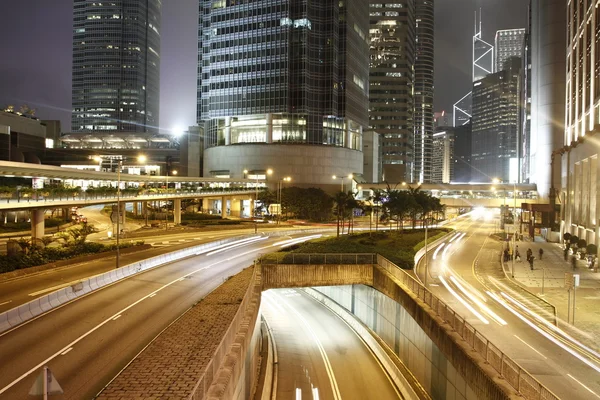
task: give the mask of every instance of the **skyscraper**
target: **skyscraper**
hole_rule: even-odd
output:
[[[521,28],[519,29],[514,29],[500,30],[496,32],[494,51],[495,49],[495,55],[494,59],[496,64],[495,69],[495,73],[501,70],[506,60],[511,57],[522,57],[525,33],[525,28]]]
[[[72,132],[133,132],[137,133],[157,132],[159,116],[159,85],[161,0],[114,0],[102,2],[93,2],[85,0],[74,0],[73,25],[72,104]]]
[[[433,107],[434,85],[434,0],[415,0],[416,37],[415,64],[414,115],[414,164],[411,182],[431,182],[432,145],[434,129]]]
[[[600,115],[600,83],[597,78],[600,64],[600,9],[582,0],[568,2],[566,23],[567,32],[566,87],[566,124],[562,142],[564,146],[551,149],[551,168],[554,173],[559,172],[562,179],[562,185],[556,179],[551,182],[560,195],[555,204],[561,204],[564,218],[560,232],[568,232],[589,243],[600,244],[599,218],[600,213],[599,188],[598,181],[600,174],[598,158],[600,154],[597,137],[600,130],[598,123]],[[565,21],[555,15],[556,23]],[[554,206],[551,189],[550,205]]]
[[[199,0],[198,89],[197,120],[205,126],[204,176],[266,177],[266,171],[272,168],[274,181],[289,175],[299,185],[319,185],[332,184],[332,175],[343,176],[362,173],[363,164],[362,145],[362,131],[368,126],[369,2],[354,0],[341,2],[332,0],[263,0],[246,2]]]
[[[433,141],[432,145],[435,156],[432,160],[431,165],[431,182],[436,183],[449,183],[454,180],[454,165],[453,161],[454,155],[454,127],[442,127],[433,134]]]
[[[414,0],[400,0],[383,4],[379,1],[371,0],[370,5],[370,27],[369,31],[370,47],[370,103],[369,108],[370,128],[380,135],[380,143],[383,159],[383,177],[387,182],[410,181],[413,162],[413,136],[414,132],[413,115],[413,96],[415,36]]]
[[[495,177],[505,182],[515,182],[518,178],[517,151],[517,135],[519,123],[520,110],[519,93],[519,76],[521,68],[521,59],[514,57],[506,61],[502,71],[490,75],[474,83],[473,94],[472,143],[472,180],[476,182],[491,182]]]

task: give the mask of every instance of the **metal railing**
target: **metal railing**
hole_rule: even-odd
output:
[[[312,265],[353,265],[376,264],[376,254],[370,253],[358,253],[354,254],[342,253],[272,253],[261,256],[259,260],[260,264],[279,264]]]
[[[417,297],[431,308],[435,314],[446,322],[477,352],[520,394],[526,399],[537,400],[556,400],[560,399],[541,383],[504,353],[479,332],[461,316],[422,285],[414,278],[381,255],[377,255],[377,265],[401,282],[405,286]]]

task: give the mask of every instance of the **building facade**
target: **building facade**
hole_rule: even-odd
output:
[[[471,180],[477,182],[490,182],[495,178],[505,182],[514,182],[518,179],[517,137],[519,122],[520,111],[519,93],[519,76],[521,68],[521,58],[511,58],[505,64],[502,71],[490,75],[474,83],[473,96],[472,143],[472,173]]]
[[[301,1],[268,0],[245,2],[201,0],[199,4],[198,85],[197,120],[205,128],[204,175],[242,177],[247,170],[250,176],[262,176],[267,169],[273,170],[273,181],[289,175],[297,185],[332,185],[332,175],[361,174],[363,165],[362,146],[362,132],[368,125],[369,55],[369,2],[353,0],[343,2],[315,0]]]
[[[413,96],[415,41],[415,17],[414,0],[401,0],[386,3],[370,0],[370,26],[369,30],[370,50],[370,74],[369,108],[370,128],[381,135],[380,145],[382,151],[383,179],[392,182],[409,181],[413,165],[413,140],[414,128],[413,113],[414,107]]]
[[[470,121],[469,123],[454,127],[454,152],[452,161],[454,165],[453,170],[454,175],[452,181],[463,183],[471,182],[472,160],[472,125]]]
[[[415,0],[416,35],[414,107],[414,162],[411,182],[426,183],[431,182],[432,147],[434,128],[433,102],[434,94],[434,0]]]
[[[72,102],[72,132],[119,132],[154,133],[158,131],[159,117],[159,87],[161,0],[114,0],[103,2],[93,2],[85,0],[74,0],[73,23]]]
[[[454,180],[454,165],[453,161],[454,151],[454,127],[441,127],[433,135],[433,152],[436,156],[433,159],[431,165],[431,179],[432,183],[449,183]]]
[[[520,28],[518,29],[513,29],[499,30],[496,32],[494,49],[495,53],[494,59],[495,63],[495,72],[501,71],[505,62],[512,57],[522,57],[525,33],[525,28]]]
[[[553,168],[559,170],[557,162],[561,154],[561,167],[562,175],[561,184],[554,183],[560,198],[556,201],[562,205],[561,215],[562,225],[560,233],[569,232],[590,243],[599,244],[600,231],[598,218],[600,214],[599,185],[600,170],[598,160],[599,155],[598,136],[600,129],[600,83],[598,79],[600,72],[600,10],[593,1],[569,1],[566,23],[567,31],[566,105],[566,117],[562,148],[557,146],[553,153],[554,159]]]
[[[47,128],[45,124],[30,114],[23,113],[15,110],[10,106],[5,110],[0,110],[0,160],[4,161],[25,162],[39,164],[45,153],[47,142]]]

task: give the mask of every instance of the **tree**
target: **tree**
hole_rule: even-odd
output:
[[[337,192],[334,197],[335,213],[337,217],[337,235],[339,238],[340,232],[340,222],[342,227],[342,233],[343,235],[345,217],[348,216],[348,212],[353,209],[353,208],[357,203],[353,196],[351,192],[346,193],[342,192]]]
[[[86,242],[87,236],[98,231],[92,224],[82,223],[80,227],[70,228],[72,229],[67,230],[68,235],[70,236],[75,244],[82,244]]]
[[[273,191],[267,190],[269,189],[264,189],[258,193],[258,199],[261,205],[261,206],[256,208],[257,212],[262,214],[263,210],[268,212],[270,205],[277,203],[277,193]]]
[[[389,193],[389,200],[386,205],[389,210],[390,216],[396,219],[397,230],[401,230],[401,234],[403,231],[403,222],[406,217],[409,216],[412,211],[417,205],[417,204],[414,198],[409,192],[405,191],[394,191]]]
[[[370,202],[371,200],[374,204],[376,217],[376,231],[378,231],[379,214],[381,210],[384,200],[386,200],[386,194],[384,190],[378,189],[373,189],[372,188],[373,194],[369,199]]]
[[[586,249],[588,254],[592,255],[596,255],[597,253],[597,246],[594,244],[588,244]]]

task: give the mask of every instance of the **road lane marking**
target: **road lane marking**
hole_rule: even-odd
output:
[[[112,319],[113,321],[118,319],[123,315],[118,315]]]
[[[12,302],[12,300],[10,300],[0,303],[0,307],[2,305],[8,304]]]
[[[324,362],[326,371],[332,387],[333,396],[335,400],[341,400],[341,396],[334,372],[329,359],[325,350],[316,333],[312,328],[309,322],[303,317],[301,313],[286,300],[282,297],[277,294],[278,293],[273,293],[273,295],[279,297],[286,306],[290,308],[290,310],[296,314],[300,321],[304,324],[306,328],[314,339],[318,349]]]
[[[570,374],[567,374],[570,378],[574,380],[591,393],[598,398],[600,398],[600,396],[598,395],[588,387],[581,382],[575,378]]]
[[[71,347],[67,349],[60,354],[61,355],[63,356],[70,352],[72,349],[73,351],[73,347]]]
[[[93,333],[118,316],[124,313],[148,298],[154,297],[158,292],[175,284],[181,278],[177,278],[157,289],[153,292],[141,298],[117,312],[74,340],[70,343],[29,370],[4,387],[0,389],[0,394],[4,393],[12,387],[33,373],[37,372],[42,367],[68,349],[72,347]],[[230,259],[215,262],[187,273],[184,277],[191,276],[197,273],[208,269],[212,267],[224,263]],[[246,253],[242,253],[240,256],[244,255]]]
[[[515,334],[514,336],[523,343],[535,352],[541,356],[545,359],[547,359],[547,357],[545,356],[537,350]]]

